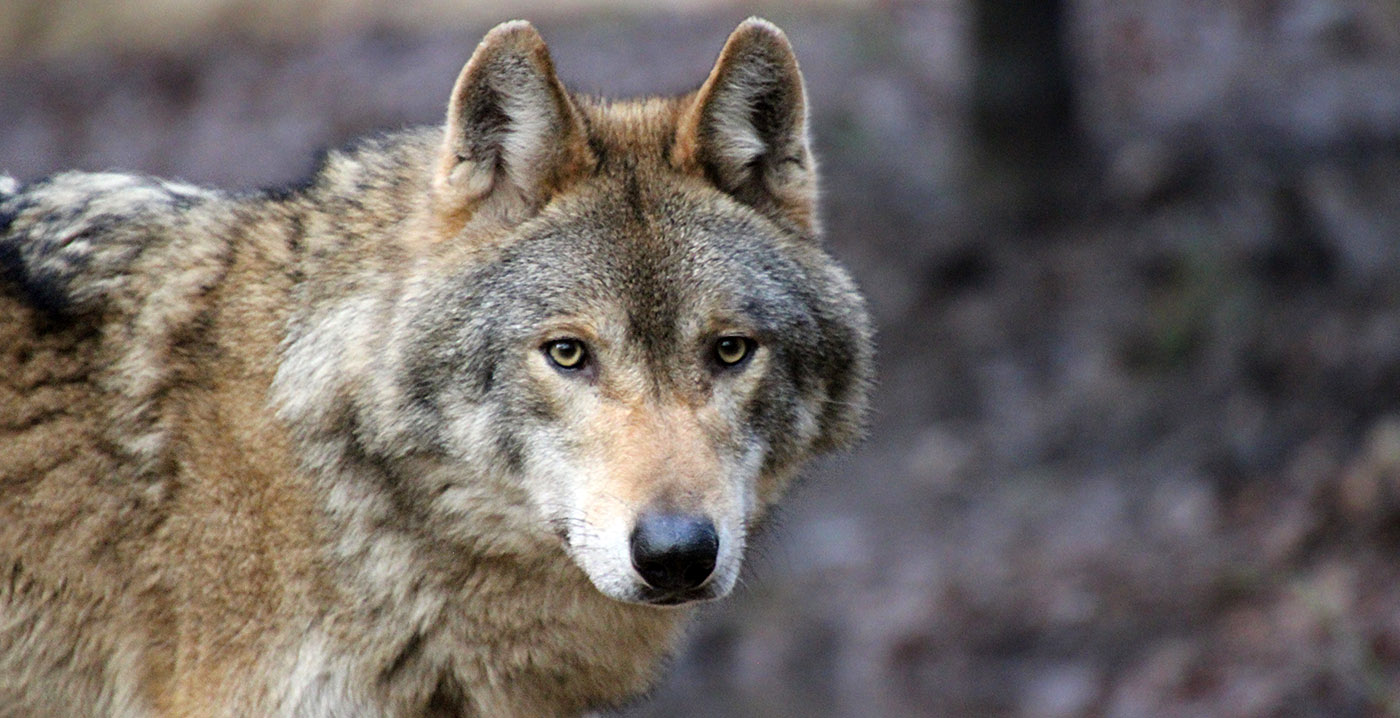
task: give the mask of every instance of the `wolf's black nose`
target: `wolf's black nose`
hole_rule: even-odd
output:
[[[660,590],[677,591],[699,587],[713,573],[719,546],[719,540],[713,523],[707,518],[699,516],[654,513],[642,515],[630,538],[632,565],[648,585]]]

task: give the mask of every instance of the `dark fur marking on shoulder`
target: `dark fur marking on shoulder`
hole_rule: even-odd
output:
[[[56,277],[50,276],[29,274],[21,284],[28,300],[36,308],[55,317],[71,317],[73,307],[67,292],[66,284]]]
[[[7,276],[22,270],[24,265],[22,256],[19,250],[19,238],[7,237],[0,233],[0,272]],[[0,225],[0,232],[7,231],[19,212],[17,211],[0,218],[4,223]]]
[[[54,318],[69,318],[72,307],[68,297],[66,286],[59,277],[33,273],[29,270],[19,249],[18,242],[0,241],[0,280],[4,280],[19,289],[22,299],[32,307]]]
[[[22,207],[22,202],[15,202],[13,207],[8,207],[2,202],[0,202],[0,242],[3,242],[10,229],[19,215]]]

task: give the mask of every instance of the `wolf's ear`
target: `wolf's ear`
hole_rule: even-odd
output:
[[[553,194],[592,162],[581,118],[554,71],[545,43],[533,26],[523,20],[500,24],[487,34],[459,75],[450,99],[444,140],[433,178],[433,189],[440,208],[448,213],[464,216],[488,209],[506,218],[522,218],[538,210]]]
[[[807,105],[802,75],[789,42],[781,30],[764,19],[749,18],[731,34],[713,70],[680,120],[674,158],[684,168],[699,169],[719,188],[770,216],[795,223],[801,230],[815,231],[816,173],[807,132]]]

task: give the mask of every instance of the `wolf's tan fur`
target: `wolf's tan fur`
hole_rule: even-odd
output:
[[[569,96],[559,84],[541,38],[525,23],[507,23],[486,36],[452,92],[446,129],[412,130],[334,155],[306,189],[243,198],[129,175],[62,175],[22,189],[0,182],[0,245],[11,277],[0,290],[0,716],[566,716],[620,701],[647,687],[688,611],[648,605],[618,544],[647,505],[713,514],[722,546],[707,598],[733,586],[746,535],[810,453],[848,444],[858,434],[869,366],[869,329],[858,295],[815,242],[815,190],[800,76],[781,32],[754,19],[736,30],[705,86],[688,97],[611,103]],[[481,379],[476,344],[456,338],[450,309],[503,286],[502,302],[549,291],[560,280],[527,274],[525,284],[453,289],[442,277],[506,264],[529,237],[599,228],[638,258],[617,271],[644,272],[652,257],[690,267],[658,287],[690,294],[655,332],[673,344],[746,331],[761,338],[745,369],[724,374],[703,364],[658,370],[635,341],[646,318],[624,310],[612,294],[644,290],[583,275],[569,312],[506,326],[523,338]],[[807,277],[809,288],[773,281],[771,311],[812,337],[769,337],[725,296],[727,248],[704,235],[755,232],[789,275]],[[587,382],[559,373],[530,348],[562,335],[583,340],[603,368]],[[831,355],[803,371],[797,338]],[[683,240],[716,258],[699,263],[675,252]],[[514,415],[560,430],[524,434]],[[751,104],[778,119],[756,126]],[[508,390],[514,406],[490,401]]]

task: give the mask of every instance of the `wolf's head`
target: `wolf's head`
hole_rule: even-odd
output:
[[[436,540],[462,539],[477,551],[506,550],[516,534],[560,543],[601,592],[616,599],[664,605],[723,596],[736,582],[748,531],[780,495],[805,457],[851,443],[860,433],[871,367],[870,328],[863,304],[850,279],[822,250],[817,240],[815,167],[807,135],[807,103],[797,62],[781,30],[757,18],[738,26],[701,89],[684,97],[610,103],[572,96],[561,86],[539,33],[523,21],[499,25],[478,47],[456,83],[435,157],[409,185],[420,207],[389,231],[398,235],[391,279],[350,280],[291,341],[280,380],[285,416],[315,419],[323,433],[353,433],[353,453],[388,474],[399,508]]]

